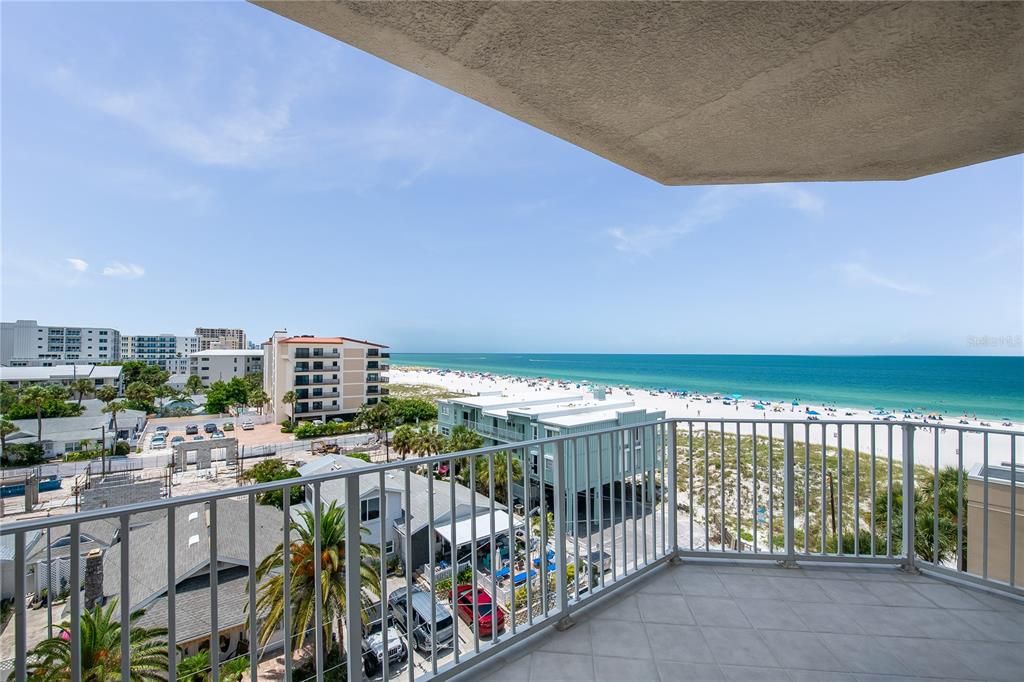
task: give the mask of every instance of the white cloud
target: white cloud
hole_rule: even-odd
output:
[[[835,266],[850,284],[861,286],[867,286],[876,287],[911,295],[925,295],[930,293],[928,289],[913,283],[897,281],[877,272],[873,271],[863,264],[856,262],[849,262]]]
[[[614,248],[618,251],[649,256],[659,249],[667,247],[678,238],[698,228],[719,222],[743,202],[762,196],[774,197],[793,209],[812,217],[822,215],[826,206],[822,197],[804,188],[789,184],[768,184],[743,186],[718,186],[707,189],[698,197],[697,201],[684,212],[676,222],[668,225],[636,227],[613,227],[605,231],[613,240]]]
[[[104,276],[123,279],[136,279],[140,278],[146,273],[142,266],[135,264],[126,264],[118,262],[114,262],[104,267],[102,273]]]
[[[70,265],[71,268],[77,272],[84,272],[88,269],[89,265],[87,261],[77,258],[65,258],[66,262]]]

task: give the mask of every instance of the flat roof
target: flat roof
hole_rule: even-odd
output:
[[[209,350],[190,353],[188,357],[209,356],[263,356],[263,350],[243,349],[209,349]]]
[[[75,365],[66,364],[50,366],[8,367],[0,367],[0,381],[24,381],[62,379],[74,377],[96,379],[116,379],[122,374],[122,367],[118,365]]]
[[[351,342],[369,345],[381,348],[386,348],[389,346],[369,341],[340,336],[334,337],[298,336],[294,336],[283,339],[279,339],[278,343],[298,343],[321,344],[343,344],[346,342]]]
[[[452,398],[447,399],[452,403],[457,403],[480,408],[492,408],[496,410],[500,408],[514,408],[519,407],[523,409],[529,405],[548,404],[562,401],[585,400],[584,395],[562,396],[555,396],[549,395],[545,397],[540,397],[524,395],[519,396],[491,395],[472,396]]]

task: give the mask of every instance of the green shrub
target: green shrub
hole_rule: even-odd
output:
[[[343,422],[333,422],[319,423],[307,421],[308,422],[301,422],[294,427],[294,433],[297,439],[305,439],[341,435],[347,433],[351,430],[351,424]]]
[[[44,452],[42,446],[38,443],[25,443],[23,444],[8,444],[0,460],[3,466],[28,466],[45,463]]]
[[[290,420],[285,420],[280,423],[282,433],[293,433],[294,429],[294,425]]]
[[[247,480],[260,483],[296,478],[301,476],[296,468],[287,466],[280,458],[271,458],[258,463],[243,473],[242,477]],[[260,504],[271,505],[280,509],[283,508],[283,490],[275,490],[258,494],[257,499]],[[304,500],[305,488],[301,485],[295,485],[290,490],[290,504],[299,504]]]
[[[347,456],[352,458],[359,459],[368,463],[370,463],[371,459],[368,453],[362,452],[355,452],[347,455]]]
[[[126,456],[131,452],[131,448],[128,442],[123,440],[119,440],[115,445],[114,452],[115,456]]]

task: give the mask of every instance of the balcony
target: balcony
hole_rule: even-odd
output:
[[[472,584],[493,598],[505,620],[496,637],[484,632],[479,620],[454,618],[450,643],[438,629],[418,630],[409,620],[381,621],[377,606],[369,609],[369,630],[385,629],[407,643],[411,631],[420,643],[407,668],[385,661],[370,679],[453,677],[476,680],[525,679],[860,679],[866,675],[1018,681],[1024,660],[1024,591],[1020,584],[1024,536],[1017,498],[1002,489],[1024,492],[1012,431],[954,426],[924,427],[918,422],[672,420],[461,452],[344,468],[248,487],[225,484],[220,490],[24,520],[6,520],[0,532],[13,557],[9,565],[15,617],[0,638],[0,659],[23,680],[47,631],[47,608],[28,610],[26,597],[64,575],[69,599],[49,613],[55,624],[67,619],[70,667],[59,671],[66,679],[83,679],[81,614],[95,595],[116,603],[112,618],[124,621],[134,609],[146,610],[139,625],[168,629],[167,642],[224,642],[222,660],[243,659],[252,679],[305,679],[307,669],[323,672],[330,660],[316,642],[330,643],[316,623],[336,618],[345,634],[360,631],[362,614],[355,598],[337,613],[313,580],[303,592],[304,558],[324,553],[321,514],[311,514],[301,532],[285,520],[305,524],[290,502],[294,486],[306,490],[305,509],[338,500],[346,519],[364,518],[328,541],[338,557],[361,542],[364,571],[338,571],[346,592],[378,605],[379,595],[416,587],[428,595],[431,610],[443,613],[451,606],[445,583]],[[963,458],[962,443],[982,443],[991,462],[1010,462],[1005,482],[999,468],[941,475],[948,494],[934,497],[934,506],[953,504],[959,512],[952,520],[943,511],[941,545],[929,491],[940,476],[939,463]],[[273,614],[259,607],[258,596],[284,581],[284,593],[308,594],[312,613],[286,607],[281,638],[250,647],[247,639]],[[68,539],[58,559],[68,565],[48,580],[39,535]],[[552,452],[552,467],[524,477],[513,464],[534,448]],[[364,679],[359,637],[342,637],[348,679]],[[286,579],[255,579],[256,565],[277,552]],[[119,542],[81,544],[84,530],[119,527]],[[389,575],[385,543],[392,542],[403,572]],[[385,484],[389,491],[370,512],[359,503]],[[282,509],[259,503],[263,493],[281,491]],[[127,628],[118,641],[126,663],[134,643]],[[411,515],[391,506],[415,499]],[[478,480],[476,495],[456,482]],[[176,678],[177,660],[168,658],[168,678]],[[306,646],[296,647],[295,634],[306,634]],[[969,493],[981,482],[984,495]]]
[[[298,359],[335,358],[340,358],[340,352],[336,349],[302,349],[300,348],[295,350],[294,358]]]
[[[509,442],[514,442],[526,440],[526,435],[513,430],[503,428],[472,421],[467,421],[461,424],[484,437]]]
[[[335,364],[328,366],[317,367],[308,363],[296,363],[294,370],[295,373],[307,373],[311,372],[328,373],[337,373],[341,371],[341,366],[335,363]]]

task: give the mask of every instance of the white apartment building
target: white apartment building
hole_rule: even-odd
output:
[[[217,381],[229,381],[235,377],[241,378],[248,374],[262,374],[264,362],[264,350],[250,350],[211,349],[193,353],[188,358],[189,365],[188,374],[199,376],[204,386],[208,386]]]
[[[121,340],[121,360],[135,360],[158,366],[172,374],[187,374],[189,370],[189,356],[200,349],[200,340],[198,336],[178,336],[167,333],[153,335],[122,335]]]
[[[19,320],[0,323],[0,366],[52,366],[70,363],[91,364],[116,361],[120,359],[120,333],[117,329],[42,325],[35,320]]]
[[[353,415],[365,404],[374,404],[389,391],[386,386],[389,353],[384,350],[387,346],[367,341],[340,337],[289,336],[284,332],[276,332],[264,345],[264,389],[271,400],[270,406],[275,420],[279,422],[291,416],[291,405],[284,405],[283,396],[290,390],[296,391],[295,417],[299,419],[326,419]]]
[[[210,328],[196,327],[194,333],[199,339],[199,347],[195,350],[202,351],[213,349],[219,349],[242,350],[247,348],[246,334],[243,329],[231,328]]]

